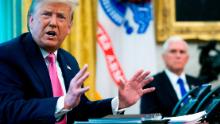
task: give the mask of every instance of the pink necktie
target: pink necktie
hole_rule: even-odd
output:
[[[50,53],[47,58],[49,62],[49,64],[48,68],[51,81],[52,85],[53,95],[55,97],[59,97],[63,95],[62,87],[61,86],[60,82],[58,78],[56,66],[55,60],[56,62],[55,57],[56,56],[52,53]]]
[[[54,53],[50,53],[47,57],[47,59],[49,63],[48,69],[49,71],[49,75],[51,80],[52,86],[53,95],[54,97],[58,97],[63,96],[63,93],[61,85],[57,74],[56,63],[55,64],[56,60],[55,55]],[[66,115],[62,120],[56,123],[57,124],[66,124]]]

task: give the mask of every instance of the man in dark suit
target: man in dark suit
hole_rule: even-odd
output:
[[[152,92],[155,88],[151,88],[143,89],[143,86],[147,84],[153,80],[153,78],[147,78],[150,72],[145,72],[142,70],[137,71],[128,81],[121,81],[119,85],[119,93],[118,97],[92,102],[87,99],[84,93],[89,90],[89,87],[82,87],[84,81],[88,78],[89,74],[87,70],[88,65],[86,65],[80,70],[77,62],[71,54],[60,48],[60,46],[65,38],[69,34],[72,24],[74,8],[76,4],[74,0],[32,0],[32,4],[29,11],[28,17],[29,21],[28,25],[30,32],[22,34],[22,35],[6,43],[0,45],[0,124],[49,124],[66,123],[71,124],[77,120],[86,120],[89,118],[95,118],[102,117],[109,114],[116,114],[126,108],[136,103],[141,96],[146,93]]]
[[[164,116],[171,116],[172,111],[176,104],[182,97],[187,92],[191,89],[192,84],[197,84],[199,80],[195,78],[186,74],[185,75],[184,68],[189,58],[188,51],[188,46],[187,44],[181,37],[177,36],[172,36],[164,43],[163,48],[163,52],[162,56],[166,66],[165,70],[159,73],[154,76],[154,81],[145,87],[149,87],[154,86],[156,89],[156,91],[148,94],[143,95],[141,99],[141,113],[160,113]],[[182,83],[181,83],[183,87],[182,87],[178,84],[180,79]]]

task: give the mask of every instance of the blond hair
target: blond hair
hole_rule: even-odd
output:
[[[71,10],[71,14],[70,18],[71,16],[71,22],[73,19],[74,11],[78,4],[78,0],[32,0],[32,2],[28,12],[27,19],[28,25],[27,23],[28,30],[29,28],[29,20],[31,16],[35,11],[38,4],[39,6],[40,2],[43,6],[44,3],[63,3],[69,6]]]

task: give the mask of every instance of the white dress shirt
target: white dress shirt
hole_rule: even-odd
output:
[[[189,91],[189,85],[187,84],[186,77],[184,72],[179,76],[167,69],[166,68],[165,72],[169,79],[176,93],[179,100],[182,98],[181,92],[179,87],[179,83],[178,85],[177,81],[180,77],[183,81],[184,83],[184,86],[187,92]]]

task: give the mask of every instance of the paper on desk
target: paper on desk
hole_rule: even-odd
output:
[[[169,119],[169,122],[196,122],[202,119],[206,114],[206,112],[204,111],[203,111],[193,114],[186,115],[174,117],[164,117],[164,119]]]

